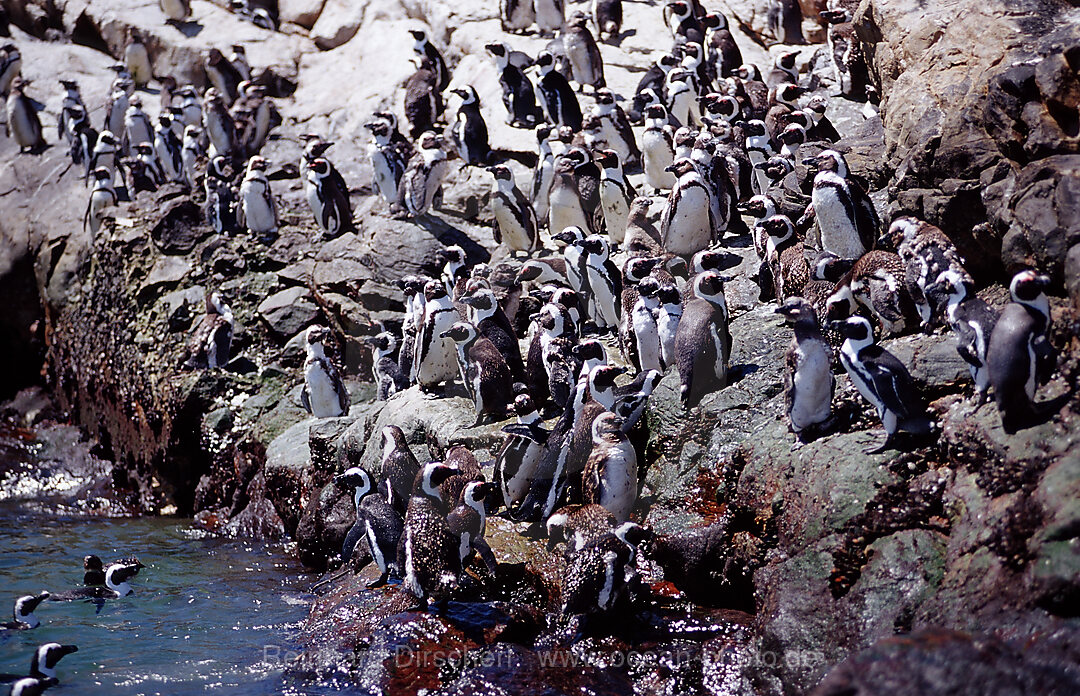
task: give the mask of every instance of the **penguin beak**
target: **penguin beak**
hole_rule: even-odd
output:
[[[673,164],[665,168],[666,173],[667,172],[672,172],[672,173],[676,172],[676,166],[677,165]]]
[[[448,329],[440,334],[440,337],[445,339],[446,338],[450,338],[451,336],[452,330]]]
[[[806,166],[815,166],[817,163],[818,157],[810,157],[802,160],[802,164]]]

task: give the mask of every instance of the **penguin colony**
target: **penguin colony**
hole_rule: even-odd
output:
[[[1054,366],[1046,277],[1027,269],[1011,280],[1012,302],[999,313],[982,301],[955,245],[938,227],[908,216],[883,224],[864,187],[832,144],[839,138],[820,95],[803,100],[796,51],[778,53],[772,66],[745,64],[724,17],[693,2],[671,0],[656,12],[671,32],[672,48],[645,71],[633,95],[609,90],[597,38],[617,44],[622,27],[622,3],[606,1],[566,17],[562,1],[501,2],[503,30],[554,37],[535,58],[495,41],[485,46],[499,77],[506,124],[535,132],[537,149],[528,186],[520,187],[509,153],[492,149],[485,120],[502,113],[468,86],[448,91],[452,68],[425,30],[412,30],[416,69],[405,84],[404,122],[391,112],[374,113],[367,122],[374,190],[393,216],[422,220],[441,205],[442,187],[453,167],[473,167],[490,172],[495,239],[520,265],[508,294],[487,264],[473,264],[462,247],[446,247],[440,277],[407,276],[399,282],[406,308],[398,331],[379,326],[369,339],[379,400],[415,387],[436,399],[461,384],[475,406],[476,424],[512,419],[494,462],[494,480],[485,483],[477,457],[460,446],[440,460],[420,465],[399,428],[384,429],[380,472],[350,468],[334,480],[353,495],[357,519],[342,548],[341,561],[371,558],[381,573],[376,585],[398,578],[416,598],[444,601],[460,586],[475,555],[489,577],[498,567],[484,539],[486,517],[498,509],[565,542],[568,566],[561,599],[564,616],[610,611],[635,591],[635,555],[648,549],[650,532],[631,521],[644,475],[644,406],[667,370],[677,370],[682,407],[689,409],[732,382],[733,337],[725,291],[725,246],[749,235],[761,263],[756,276],[763,302],[774,298],[794,337],[786,355],[786,418],[802,442],[839,428],[833,409],[836,372],[842,369],[881,421],[889,448],[902,433],[929,434],[935,425],[907,367],[874,338],[948,326],[970,368],[978,402],[993,396],[1010,433],[1037,419],[1036,391]],[[258,153],[280,121],[267,88],[254,79],[242,46],[206,54],[207,85],[182,85],[162,76],[161,105],[154,119],[136,89],[153,79],[146,49],[133,35],[96,129],[74,83],[67,80],[58,133],[91,189],[83,224],[101,235],[113,205],[172,181],[187,187],[216,233],[273,241],[280,225],[271,183],[282,172]],[[325,240],[355,229],[349,187],[326,154],[333,144],[317,134],[304,134],[299,173],[311,213]],[[312,326],[305,333],[302,404],[316,419],[346,415],[350,406],[330,329]],[[19,49],[9,43],[0,49],[8,128],[22,151],[39,152],[46,141],[19,74]],[[210,292],[205,316],[191,336],[187,366],[211,370],[228,366],[234,319],[220,294]],[[874,102],[862,58],[852,47],[848,10],[823,11],[840,91],[850,99]],[[803,44],[798,2],[769,2],[769,24],[782,43]],[[780,181],[800,164],[812,168],[806,210],[781,212]],[[233,8],[261,26],[274,29],[277,19],[242,2]],[[161,2],[170,23],[191,16],[186,3]],[[454,122],[444,121],[446,91],[458,101]]]
[[[66,592],[54,593],[43,591],[35,595],[27,595],[17,598],[13,605],[13,621],[0,623],[0,637],[19,631],[34,630],[42,624],[35,613],[44,602],[89,601],[101,605],[106,601],[134,595],[130,582],[144,566],[137,558],[132,557],[119,559],[106,565],[95,555],[88,555],[83,560],[84,574],[83,585]],[[34,653],[28,675],[0,673],[0,683],[11,683],[10,696],[38,696],[46,690],[60,683],[57,674],[57,666],[60,660],[67,655],[78,651],[78,646],[49,642],[39,646]]]

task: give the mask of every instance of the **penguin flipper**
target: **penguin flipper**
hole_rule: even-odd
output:
[[[860,351],[860,358],[863,364],[870,373],[878,395],[888,410],[895,412],[901,421],[926,415],[913,410],[918,407],[925,412],[921,397],[914,388],[913,380],[905,366],[893,355],[875,344]]]

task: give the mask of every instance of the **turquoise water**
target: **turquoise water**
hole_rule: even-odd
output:
[[[60,592],[82,584],[82,556],[93,553],[107,560],[135,554],[146,566],[134,581],[135,595],[107,602],[101,610],[86,602],[44,602],[36,612],[43,626],[0,637],[0,672],[26,674],[36,646],[46,642],[75,643],[80,650],[62,659],[57,670],[61,683],[49,694],[131,696],[139,695],[230,694],[244,695],[318,693],[323,690],[294,683],[285,674],[285,662],[311,598],[303,592],[311,581],[284,545],[212,538],[192,527],[190,520],[159,518],[112,519],[53,515],[14,504],[0,505],[0,606],[8,621],[15,597],[44,590]]]

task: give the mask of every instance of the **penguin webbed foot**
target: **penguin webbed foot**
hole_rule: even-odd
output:
[[[383,571],[379,577],[375,580],[371,582],[366,585],[367,589],[376,589],[384,586],[388,584],[389,574],[389,568],[388,570]]]
[[[895,434],[887,434],[885,439],[878,445],[864,448],[863,452],[868,455],[879,454],[893,447],[895,440]]]

